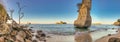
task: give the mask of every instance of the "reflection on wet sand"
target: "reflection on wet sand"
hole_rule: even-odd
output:
[[[74,40],[75,38],[75,42],[92,42],[92,39],[91,34],[89,30],[90,29],[81,29],[75,28],[75,31],[76,29]]]

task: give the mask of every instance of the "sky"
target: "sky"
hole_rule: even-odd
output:
[[[14,9],[15,11],[13,17],[18,23],[18,8],[16,2],[20,2],[21,6],[25,6],[23,10],[21,11],[24,12],[24,16],[25,15],[23,19],[21,19],[22,23],[26,23],[29,22],[37,24],[53,24],[59,21],[64,21],[68,23],[73,24],[74,22],[77,18],[78,14],[77,9],[78,11],[77,4],[77,3],[81,3],[82,0],[4,0],[4,5],[6,8],[6,9],[8,12],[8,14],[10,9]],[[92,23],[97,23],[108,24],[112,24],[120,18],[120,0],[92,0],[92,7],[90,13],[92,17]]]

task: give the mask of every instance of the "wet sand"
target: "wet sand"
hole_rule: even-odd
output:
[[[117,32],[115,31],[118,29],[106,29],[108,30],[101,29],[103,30],[99,30],[92,32],[91,31],[92,41],[95,42],[108,42],[108,39],[112,37],[120,37],[120,28],[117,34],[115,33],[113,33],[113,35],[112,32]],[[51,34],[44,31],[47,36],[48,36],[50,37],[46,37],[46,42],[75,42],[74,37],[76,36],[74,35],[63,35]],[[106,35],[110,33],[112,34],[111,36]],[[113,31],[111,32],[110,32],[111,30]],[[105,33],[106,31],[107,33]],[[97,34],[96,35],[96,33],[97,33]],[[99,33],[99,34],[98,35],[98,33]],[[102,34],[102,35],[101,36],[101,34]],[[108,33],[108,32],[109,32],[109,33]]]
[[[108,42],[109,39],[113,37],[118,38],[120,38],[120,29],[118,29],[118,33],[117,34],[113,34],[110,36],[107,35],[101,38],[96,40],[95,42]]]
[[[47,38],[47,42],[76,42],[74,40],[74,36],[72,35],[65,35],[67,36],[61,35],[51,35],[51,37],[49,38]]]

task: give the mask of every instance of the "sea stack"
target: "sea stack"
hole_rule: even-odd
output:
[[[87,28],[91,26],[91,24],[92,20],[90,15],[91,5],[91,1],[93,0],[82,0],[82,3],[80,3],[77,5],[79,10],[78,11],[79,15],[78,13],[78,17],[77,20],[74,21],[74,26],[76,26],[78,28]]]

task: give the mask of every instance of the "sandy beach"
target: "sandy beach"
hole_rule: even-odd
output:
[[[47,40],[47,42],[75,42],[75,40],[74,40],[74,35],[54,35],[54,34],[46,34],[49,35],[50,37],[46,39]],[[117,34],[111,34],[111,36],[109,36],[106,34],[104,36],[97,37],[94,33],[97,33],[98,31],[96,31],[92,33],[91,37],[92,36],[92,42],[108,42],[109,38],[111,38],[111,37],[117,37],[117,38],[120,38],[120,33],[119,32]],[[109,29],[112,30],[112,29]],[[120,30],[119,31],[120,31]],[[115,32],[115,31],[114,32]],[[96,36],[96,37],[95,36]],[[97,38],[96,38],[97,37]]]
[[[76,42],[74,40],[74,36],[72,35],[65,35],[67,36],[61,35],[54,35],[49,38],[47,38],[47,42]]]
[[[118,33],[117,34],[113,34],[110,36],[108,36],[108,35],[96,40],[95,42],[108,42],[110,38],[115,37],[116,38],[120,38],[120,29],[118,29]]]

